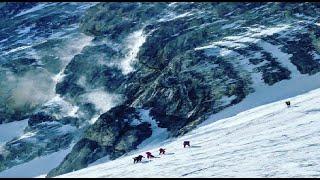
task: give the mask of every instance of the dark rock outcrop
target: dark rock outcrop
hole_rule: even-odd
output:
[[[124,137],[147,137],[147,135],[139,135],[140,130],[134,130],[134,126],[128,124],[124,119],[130,122],[134,119],[139,119],[135,109],[149,109],[151,117],[157,121],[159,127],[167,129],[172,137],[185,134],[202,122],[211,114],[216,113],[243,100],[249,93],[253,92],[251,73],[259,73],[265,84],[272,85],[286,79],[290,79],[291,72],[270,53],[254,43],[244,43],[246,47],[230,47],[222,45],[217,45],[215,50],[226,49],[246,58],[229,57],[218,55],[207,55],[207,50],[195,50],[195,48],[208,45],[213,42],[223,41],[224,37],[247,33],[248,27],[255,27],[258,22],[266,27],[272,27],[292,19],[295,13],[305,11],[310,8],[306,6],[294,7],[290,4],[282,3],[182,3],[168,5],[168,3],[138,3],[130,4],[100,3],[87,12],[80,26],[84,33],[94,36],[99,40],[106,36],[108,41],[118,45],[125,43],[124,39],[133,32],[143,28],[143,32],[146,36],[145,41],[140,48],[137,57],[137,61],[133,62],[134,71],[126,75],[118,83],[98,84],[108,87],[110,91],[124,96],[125,100],[122,104],[115,107],[100,116],[99,120],[86,130],[84,137],[58,167],[49,173],[50,177],[85,167],[90,163],[103,156],[118,157],[136,147],[141,140],[135,140],[135,146]],[[77,75],[76,68],[67,68],[66,86],[56,88],[62,95],[69,94],[74,98],[83,93],[83,89],[73,84],[83,72]],[[300,72],[315,72],[317,65],[310,67],[302,65],[307,63],[290,59],[295,66],[304,66]],[[260,38],[274,45],[283,44],[283,39],[279,38],[276,33],[275,38],[267,36]],[[239,65],[237,61],[246,61],[255,68],[251,72]],[[120,60],[124,52],[118,49],[119,54],[115,53],[108,53],[112,60]],[[222,28],[227,25],[241,21],[240,25],[235,28]],[[80,67],[76,57],[69,67]],[[266,11],[253,10],[261,7],[269,9]],[[253,55],[258,52],[262,55],[259,57]],[[89,82],[93,85],[101,80]],[[76,152],[84,152],[78,157]],[[67,89],[70,84],[74,90]],[[275,22],[274,19],[283,19]],[[94,66],[89,63],[85,66]],[[119,149],[119,142],[122,144]],[[107,71],[116,72],[108,69]]]
[[[150,115],[160,128],[166,128],[171,136],[180,136],[190,131],[209,116],[242,101],[248,94],[254,91],[255,83],[266,84],[270,86],[293,77],[285,63],[292,63],[301,74],[314,74],[320,71],[320,63],[315,54],[320,52],[319,38],[320,34],[320,26],[310,23],[320,12],[318,4],[308,3],[291,4],[287,3],[135,3],[118,3],[112,2],[97,4],[88,10],[81,21],[80,28],[87,35],[94,36],[94,40],[69,62],[63,72],[65,76],[55,87],[56,93],[71,104],[77,106],[77,117],[58,114],[59,107],[48,107],[47,111],[34,112],[38,107],[26,112],[26,106],[13,112],[9,107],[11,103],[5,103],[4,108],[0,107],[0,112],[5,112],[4,116],[0,113],[0,123],[13,119],[31,118],[25,131],[34,135],[23,139],[15,139],[7,143],[4,148],[7,154],[0,156],[0,170],[15,165],[16,161],[25,162],[35,157],[48,154],[69,146],[71,142],[79,140],[60,165],[48,173],[48,178],[86,167],[98,159],[107,156],[113,159],[119,157],[136,148],[143,141],[152,135],[150,123],[143,120],[140,110],[149,110]],[[57,74],[64,66],[63,62],[57,62],[59,58],[51,54],[51,50],[64,43],[63,39],[52,39],[32,47],[38,52],[42,52],[45,56],[40,59],[22,58],[17,54],[0,57],[0,65],[16,74],[22,74],[33,69],[44,69],[50,73]],[[20,33],[28,30],[23,28],[30,26],[30,32],[34,32],[43,39],[51,36],[52,32],[71,25],[79,20],[79,14],[70,13],[65,16],[60,16],[61,11],[72,7],[67,5],[66,8],[47,14],[40,10],[38,16],[31,16],[31,20],[18,20],[11,24],[4,21],[0,26],[0,41],[10,36],[9,29],[22,24]],[[106,112],[97,108],[94,102],[89,102],[86,95],[96,90],[121,95],[124,100]],[[127,56],[136,40],[127,41],[136,31],[143,32],[143,42],[136,57]],[[281,51],[289,55],[288,62],[284,62],[271,50],[261,45],[258,41],[266,41],[270,47],[278,46]],[[135,70],[124,75],[121,65],[122,61],[128,57],[133,58],[131,65]],[[21,46],[13,36],[5,40],[13,46],[3,47],[4,52]],[[89,122],[97,114],[102,114],[92,126]],[[10,17],[19,12],[14,7],[12,13],[8,11]],[[291,24],[286,29],[282,26],[286,24]],[[277,33],[274,27],[282,29]],[[275,34],[264,32],[268,29]],[[0,70],[0,78],[5,75]],[[21,39],[27,37],[22,33]],[[11,97],[3,97],[7,100]],[[295,25],[298,30],[294,30]]]
[[[108,35],[111,39],[115,40],[119,40],[124,38],[127,34],[136,30],[140,29],[142,25],[153,18],[158,17],[162,14],[161,13],[166,6],[166,3],[125,3],[110,2],[108,3],[101,3],[89,9],[84,17],[80,28],[84,32],[89,35],[98,36]]]
[[[123,81],[124,77],[120,69],[116,67],[111,67],[107,65],[111,63],[120,58],[121,55],[110,47],[106,45],[99,45],[90,47],[92,46],[87,47],[83,50],[81,54],[75,56],[67,66],[64,72],[66,76],[64,77],[63,81],[58,83],[56,87],[56,91],[57,93],[67,97],[74,98],[86,92],[86,88],[89,89],[95,89],[100,87],[104,87],[107,91],[111,92],[115,90]],[[78,82],[82,80],[83,82]]]
[[[121,105],[123,106],[118,106],[101,115],[99,119],[90,127],[85,132],[84,136],[73,148],[70,154],[68,154],[60,165],[48,173],[47,177],[51,177],[62,174],[89,166],[87,165],[94,162],[94,161],[107,155],[112,159],[114,159],[134,149],[144,140],[151,136],[152,132],[149,123],[143,122],[137,125],[129,125],[134,120],[141,119],[139,114],[135,108]]]
[[[44,122],[51,122],[56,120],[55,118],[50,115],[48,115],[42,112],[41,112],[31,115],[28,121],[28,125],[31,127],[35,126],[37,124]]]
[[[9,18],[15,15],[24,10],[32,7],[36,5],[36,3],[34,2],[20,2],[16,3],[8,2],[1,2],[0,5],[0,19],[4,19]]]
[[[46,122],[41,123],[32,121],[33,126],[28,127],[25,131],[29,132],[24,137],[16,138],[6,143],[2,150],[3,156],[3,161],[0,161],[0,171],[10,167],[15,166],[17,161],[26,162],[31,160],[37,157],[46,155],[69,147],[69,146],[74,139],[76,133],[75,128],[69,125],[64,125],[56,121]],[[39,120],[45,120],[43,115]]]

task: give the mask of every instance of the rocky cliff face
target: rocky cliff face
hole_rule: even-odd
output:
[[[21,136],[16,137],[6,142],[0,142],[0,152],[1,156],[0,167],[0,171],[4,170],[16,165],[32,160],[37,157],[50,154],[69,147],[72,142],[77,140],[79,133],[81,134],[83,124],[86,120],[86,116],[77,116],[75,111],[79,108],[71,102],[66,101],[64,97],[59,96],[55,91],[55,87],[57,83],[63,75],[65,67],[75,55],[81,52],[82,48],[90,43],[91,38],[79,32],[77,27],[82,14],[91,4],[46,3],[45,3],[4,3],[0,8],[1,13],[6,12],[5,17],[1,17],[0,43],[0,124],[28,119],[28,125]]]
[[[47,176],[54,176],[58,174],[63,174],[75,170],[83,168],[98,159],[108,155],[112,159],[116,158],[131,150],[135,149],[141,142],[151,136],[152,131],[148,122],[140,122],[142,119],[136,108],[120,105],[101,115],[95,123],[85,131],[84,136],[74,147],[71,152],[59,166],[51,171]],[[140,121],[137,125],[133,121]]]
[[[318,3],[147,3],[99,3],[88,9],[82,18],[71,17],[59,19],[50,17],[50,21],[57,19],[63,24],[70,18],[81,24],[78,30],[86,34],[79,43],[75,37],[74,44],[84,44],[79,51],[75,49],[70,58],[63,61],[55,61],[60,58],[45,51],[50,47],[57,48],[62,44],[68,44],[60,38],[32,47],[45,55],[44,65],[36,65],[37,59],[27,58],[3,62],[2,66],[14,73],[30,72],[30,68],[43,67],[55,76],[53,86],[54,97],[60,101],[54,101],[48,104],[43,103],[26,110],[16,117],[4,117],[2,121],[29,118],[29,125],[26,131],[36,130],[39,137],[36,142],[42,142],[46,133],[55,134],[48,142],[63,138],[60,144],[43,144],[40,149],[38,144],[20,145],[18,149],[11,149],[16,141],[7,143],[5,147],[8,154],[19,151],[34,152],[36,147],[39,156],[66,147],[73,141],[77,143],[59,166],[52,170],[48,175],[50,177],[86,167],[91,163],[104,156],[114,159],[131,151],[154,134],[155,128],[165,128],[171,137],[182,135],[194,128],[210,115],[241,102],[248,95],[255,92],[256,87],[263,85],[272,86],[280,82],[306,75],[313,75],[320,72],[319,40],[320,30],[318,19],[320,10]],[[13,156],[5,155],[3,167],[9,167],[15,164]],[[34,153],[26,155],[22,153],[21,158],[24,162],[36,157]],[[156,125],[150,121],[146,121],[141,112],[148,109],[150,119],[154,120]],[[60,132],[59,129],[71,126],[72,130]],[[65,113],[62,109],[71,109]],[[20,139],[18,144],[23,144]]]
[[[142,27],[145,41],[140,48],[135,61],[131,64],[135,70],[127,75],[124,81],[112,91],[123,95],[126,99],[123,104],[130,107],[151,109],[150,115],[156,119],[159,127],[166,128],[173,136],[182,135],[203,121],[207,116],[239,102],[245,98],[249,93],[254,92],[254,86],[260,83],[272,85],[283,80],[288,80],[297,74],[311,74],[319,72],[319,56],[314,43],[318,37],[319,26],[315,24],[316,15],[312,13],[318,4],[301,4],[294,8],[293,4],[279,3],[227,3],[223,4],[209,3],[184,3],[158,4],[138,3],[129,5],[125,4],[102,3],[89,10],[81,25],[83,32],[97,37],[106,36],[110,42],[117,43]],[[62,164],[70,163],[74,161],[74,157],[66,157]],[[48,175],[57,175],[59,170],[66,170],[61,166]],[[302,48],[295,47],[303,42],[309,48]],[[106,130],[99,133],[107,137]],[[101,140],[94,140],[97,144],[102,145]],[[156,6],[160,7],[157,12],[152,8]],[[85,134],[83,141],[90,136]],[[142,6],[145,11],[141,12]]]

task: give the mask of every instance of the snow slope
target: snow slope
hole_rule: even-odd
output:
[[[320,177],[320,118],[320,88],[304,94],[290,98],[292,106],[288,109],[284,103],[287,99],[282,100],[250,109],[228,118],[222,119],[200,127],[181,137],[163,143],[161,147],[166,148],[168,154],[149,161],[144,159],[142,163],[134,164],[132,158],[140,153],[144,155],[144,151],[139,150],[128,155],[115,160],[93,166],[74,172],[59,176],[60,177]],[[190,140],[192,146],[189,148],[183,148],[182,143],[185,140]],[[158,156],[158,148],[153,149],[147,149]]]
[[[41,156],[34,159],[26,163],[21,164],[13,167],[4,171],[0,172],[0,178],[29,178],[37,176],[38,177],[45,177],[46,174],[52,169],[59,165],[63,159],[71,150],[74,144],[69,147],[69,148],[61,150],[45,156]]]
[[[8,141],[12,140],[15,137],[23,135],[23,130],[27,127],[28,123],[28,119],[25,119],[25,120],[13,122],[8,123],[4,124],[0,124],[0,152],[1,154],[1,149],[4,144]]]

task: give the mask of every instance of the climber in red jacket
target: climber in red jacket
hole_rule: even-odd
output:
[[[165,154],[165,149],[161,148],[159,150],[159,155],[164,154]]]
[[[147,156],[148,159],[153,158],[155,157],[150,153],[152,152],[146,152]]]

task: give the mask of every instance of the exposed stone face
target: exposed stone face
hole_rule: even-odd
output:
[[[31,160],[37,157],[49,154],[61,150],[59,149],[64,149],[68,147],[74,138],[75,134],[75,128],[67,126],[71,130],[64,133],[63,128],[67,128],[61,124],[53,121],[48,123],[49,122],[40,123],[39,121],[37,125],[33,124],[25,130],[29,132],[29,134],[25,135],[30,137],[16,138],[6,143],[2,151],[2,155],[3,161],[0,162],[0,171],[10,167],[15,166],[17,161],[26,162]]]
[[[28,120],[28,123],[22,134],[5,142],[1,142],[0,163],[0,171],[28,162],[38,157],[47,155],[69,147],[72,141],[76,141],[79,136],[84,119],[74,114],[69,115],[69,111],[77,108],[72,108],[72,103],[63,101],[63,97],[57,97],[55,92],[56,76],[69,62],[75,54],[80,53],[84,41],[91,38],[85,39],[83,33],[79,32],[77,27],[80,17],[85,10],[85,6],[91,4],[87,3],[78,4],[76,3],[8,3],[0,3],[0,111],[0,124],[15,121]],[[11,131],[18,131],[16,128]]]
[[[124,3],[111,2],[107,3],[102,3],[88,10],[85,17],[83,18],[81,26],[81,30],[89,35],[100,36],[104,35],[108,35],[111,39],[115,40],[123,38],[128,34],[132,32],[141,28],[142,24],[151,19],[160,15],[160,14],[166,6],[166,3]]]
[[[164,123],[166,120],[162,118],[157,118],[161,125],[166,124],[164,127],[171,129],[177,123],[181,127],[186,123],[190,122],[207,113],[218,111],[221,107],[211,108],[218,104],[219,97],[235,95],[237,97],[234,102],[240,101],[249,92],[248,85],[245,81],[239,81],[229,84],[225,87],[221,88],[217,87],[218,84],[228,83],[227,78],[234,79],[240,78],[236,71],[231,68],[229,64],[218,59],[205,57],[201,52],[196,53],[191,51],[184,56],[173,59],[167,67],[160,72],[155,72],[147,76],[150,80],[143,83],[136,83],[143,81],[145,77],[137,72],[135,75],[134,80],[131,86],[127,86],[126,92],[131,92],[132,106],[140,106],[148,108],[156,108],[158,113],[162,112],[164,116],[168,116],[177,117],[176,120],[171,119],[171,123]],[[208,72],[213,68],[217,69],[214,73]],[[151,80],[151,76],[155,78]]]
[[[320,65],[314,58],[312,54],[314,52],[316,52],[316,49],[312,43],[312,41],[309,34],[300,34],[295,38],[298,38],[294,41],[288,41],[286,48],[287,48],[288,53],[292,54],[293,55],[290,59],[293,64],[296,65],[301,74],[314,74],[320,71]],[[303,43],[303,48],[298,48],[302,45]]]
[[[36,5],[36,3],[32,2],[21,2],[17,3],[1,2],[0,5],[0,19],[4,19],[9,18],[17,14],[22,11],[22,10],[27,9]]]
[[[116,158],[134,149],[144,140],[151,136],[152,132],[149,123],[143,122],[137,125],[129,125],[135,119],[142,119],[135,108],[122,105],[116,107],[101,115],[95,124],[94,124],[85,131],[84,136],[73,148],[70,154],[68,154],[62,163],[56,168],[51,171],[47,176],[50,177],[87,167],[91,163],[98,159],[108,155],[112,159]]]
[[[55,121],[55,118],[42,112],[35,114],[31,115],[31,116],[28,122],[28,125],[31,126],[31,127],[36,125],[37,124],[44,122],[48,122]]]
[[[294,17],[293,13],[302,12],[310,7],[304,6],[297,8],[290,4],[280,3],[269,4],[261,3],[244,4],[240,3],[180,3],[174,4],[159,3],[151,4],[145,3],[127,4],[101,3],[89,10],[82,22],[81,28],[85,33],[95,36],[98,41],[106,36],[109,42],[120,45],[129,34],[142,28],[146,38],[139,50],[136,62],[132,65],[136,70],[124,76],[119,83],[109,83],[111,87],[110,91],[121,94],[125,97],[125,101],[120,105],[105,113],[87,130],[84,136],[86,142],[98,142],[97,151],[103,151],[105,155],[115,158],[132,149],[138,144],[131,146],[132,142],[139,142],[137,132],[141,132],[119,119],[132,119],[139,118],[135,110],[136,108],[150,109],[150,116],[156,120],[159,127],[166,128],[172,136],[178,136],[186,133],[205,120],[208,115],[218,112],[241,101],[250,93],[254,91],[252,73],[260,73],[262,82],[271,86],[281,81],[290,79],[292,74],[278,58],[271,52],[260,47],[257,42],[253,43],[249,42],[240,47],[232,47],[227,45],[217,45],[216,48],[221,50],[225,49],[238,55],[234,56],[208,55],[207,50],[195,50],[195,48],[221,41],[226,37],[247,33],[246,27],[255,28],[258,22],[265,27],[274,27]],[[296,60],[302,52],[296,52],[289,47],[294,43],[276,33],[258,38],[271,44],[283,46],[281,49],[286,53],[294,55],[289,59],[302,73],[315,73],[317,68],[317,62],[312,62],[313,66],[307,67],[309,60]],[[66,85],[72,84],[82,73],[77,74],[71,67],[78,66],[76,59],[66,71],[73,75],[66,78]],[[75,158],[70,156],[62,163],[65,167],[60,166],[49,175],[57,175],[62,172],[68,172],[67,167]],[[113,52],[108,55],[114,60],[124,56],[123,52],[118,50],[119,54]],[[74,91],[65,90],[67,94],[71,92],[79,93],[71,97],[77,97],[84,90],[75,88]],[[246,59],[247,65],[253,67],[251,71],[238,64]],[[252,9],[263,7],[268,7],[268,11],[261,13]],[[236,28],[227,28],[223,27],[241,21],[240,25]],[[276,23],[271,20],[279,18],[285,21]],[[312,46],[308,51],[314,50],[310,40],[304,41]],[[315,34],[319,28],[312,27]],[[125,113],[117,112],[117,108]],[[88,149],[86,145],[82,145],[84,149]],[[85,156],[76,158],[85,159]],[[176,15],[172,14],[168,13],[173,11]],[[178,14],[182,17],[175,18]],[[92,66],[90,63],[85,66]],[[86,163],[82,163],[84,168]],[[82,149],[79,144],[78,148]]]
[[[71,172],[71,171],[80,169],[86,167],[87,165],[95,160],[100,158],[106,155],[105,151],[107,149],[103,149],[97,142],[87,139],[84,138],[79,141],[78,142],[73,148],[72,152],[68,154],[62,164],[61,164],[56,168],[50,171],[47,175],[47,177],[52,177],[59,174],[63,174],[67,172]],[[67,160],[72,159],[72,162]]]
[[[107,66],[111,63],[116,59],[120,58],[120,54],[111,48],[106,45],[97,45],[99,46],[88,47],[83,50],[81,54],[75,56],[67,66],[64,72],[66,76],[64,78],[62,82],[58,83],[56,89],[57,93],[64,96],[68,96],[74,98],[84,93],[87,87],[92,89],[102,87],[111,92],[113,91],[120,85],[124,78],[119,68]]]
[[[15,138],[4,146],[5,153],[0,155],[0,171],[39,156],[45,155],[69,147],[72,141],[76,143],[70,154],[66,156],[62,163],[47,175],[51,177],[86,167],[101,157],[108,156],[113,159],[137,148],[138,145],[152,135],[152,129],[149,122],[142,122],[135,125],[134,120],[141,120],[140,109],[150,110],[150,115],[157,123],[158,127],[167,129],[172,137],[183,135],[205,120],[208,116],[240,102],[249,94],[255,91],[255,83],[271,86],[285,80],[290,80],[293,74],[286,65],[290,63],[302,74],[311,75],[320,72],[319,48],[320,27],[309,22],[315,20],[320,11],[317,3],[296,4],[286,3],[111,3],[98,3],[85,12],[80,24],[80,31],[93,37],[92,41],[67,61],[56,54],[62,53],[69,37],[69,31],[63,32],[60,38],[51,38],[44,42],[31,46],[40,57],[30,57],[17,51],[8,55],[3,53],[27,44],[16,44],[16,41],[32,37],[47,38],[53,36],[52,31],[76,28],[73,23],[79,22],[79,12],[76,5],[63,5],[58,10],[49,5],[50,14],[41,10],[27,18],[18,18],[12,23],[8,23],[7,19],[22,11],[25,8],[17,4],[0,5],[0,40],[10,45],[2,47],[0,43],[0,79],[7,79],[0,82],[0,92],[10,93],[12,87],[7,86],[8,72],[16,76],[22,76],[30,71],[45,72],[48,79],[53,82],[51,75],[57,75],[62,70],[64,77],[55,81],[54,93],[72,105],[51,105],[25,106],[13,109],[11,96],[0,96],[0,123],[30,118],[25,133],[34,135],[24,139]],[[115,101],[111,98],[99,99],[99,93],[93,93],[93,100],[99,100],[98,104],[91,101],[87,94],[98,91],[123,97],[111,110],[105,110],[108,102]],[[279,58],[272,50],[263,48],[260,42],[267,42],[270,46],[279,48],[283,53],[288,55],[288,61]],[[144,44],[138,47],[132,45],[142,37],[128,41],[128,37],[138,31],[142,32]],[[134,71],[124,74],[121,67],[124,59],[129,59]],[[32,34],[28,36],[18,33],[27,32],[29,25]],[[97,115],[101,116],[92,124],[88,123]],[[82,41],[74,41],[71,45],[79,46]],[[62,110],[68,108],[75,112],[70,114]],[[36,4],[29,4],[26,9]],[[62,15],[63,12],[73,12]],[[19,32],[14,32],[18,26]],[[300,16],[299,13],[309,17]]]

